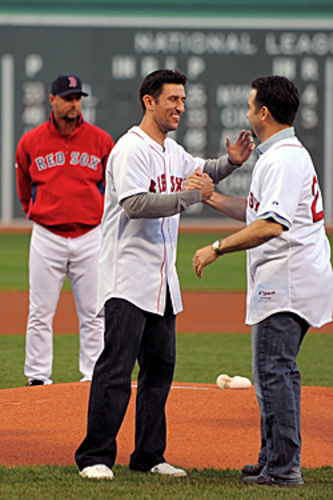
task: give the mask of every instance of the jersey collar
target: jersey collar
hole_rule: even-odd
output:
[[[265,141],[259,145],[256,149],[256,150],[261,156],[263,154],[275,144],[281,140],[287,139],[296,137],[295,136],[295,132],[294,127],[290,127],[282,130],[279,132],[275,134]]]
[[[165,147],[162,146],[154,140],[139,127],[135,126],[130,129],[129,129],[128,133],[133,133],[140,136],[144,141],[145,141],[154,149],[159,153],[162,154],[165,152]]]

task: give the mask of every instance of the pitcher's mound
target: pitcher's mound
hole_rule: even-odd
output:
[[[244,390],[222,390],[213,385],[194,385],[179,383],[174,383],[169,397],[167,409],[168,431],[168,443],[166,458],[170,463],[187,468],[215,468],[220,469],[233,468],[240,469],[243,465],[256,462],[260,442],[259,433],[259,412],[253,388]],[[0,464],[8,466],[56,464],[61,465],[74,464],[74,452],[85,435],[87,408],[90,383],[70,383],[49,386],[27,387],[0,391],[0,425],[1,429],[0,452]],[[333,456],[332,452],[333,388],[304,387],[302,391],[302,432],[303,438],[302,467],[311,468],[327,465],[333,466]],[[133,450],[134,434],[134,413],[136,389],[134,388],[128,411],[119,435],[117,463],[128,464],[129,456]]]

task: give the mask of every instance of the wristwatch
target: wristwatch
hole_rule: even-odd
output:
[[[213,244],[212,246],[217,256],[221,256],[225,254],[220,250],[220,248],[221,240],[216,240]]]

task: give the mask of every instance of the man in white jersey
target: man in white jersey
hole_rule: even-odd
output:
[[[332,291],[333,283],[330,259],[330,245],[325,234],[323,206],[316,172],[308,152],[296,137],[292,126],[299,106],[299,93],[294,84],[284,77],[268,76],[253,80],[247,117],[255,134],[261,142],[258,148],[259,158],[254,168],[249,197],[230,197],[214,193],[209,204],[224,214],[247,223],[246,228],[196,252],[193,261],[194,270],[200,278],[203,268],[221,255],[247,249],[248,294],[246,323],[252,325],[253,380],[261,414],[261,448],[257,465],[246,465],[242,470],[243,482],[248,484],[269,485],[296,485],[303,484],[300,459],[301,451],[300,418],[301,380],[296,364],[296,357],[309,326],[319,327],[332,320]]]
[[[173,377],[175,361],[175,317],[182,309],[179,283],[175,267],[179,214],[191,205],[208,199],[213,193],[213,181],[218,182],[231,173],[250,156],[253,146],[250,132],[242,131],[233,147],[227,139],[227,156],[213,161],[193,157],[173,140],[167,137],[167,133],[178,128],[180,118],[184,110],[186,76],[177,71],[159,70],[145,77],[140,88],[140,100],[144,115],[140,126],[131,128],[117,143],[107,165],[105,209],[102,224],[102,245],[99,269],[98,313],[105,313],[105,348],[95,366],[90,394],[87,435],[76,452],[76,460],[82,477],[112,479],[117,449],[116,438],[127,408],[131,392],[131,375],[137,358],[140,366],[137,391],[135,448],[130,461],[130,470],[184,477],[187,472],[165,463],[166,431],[165,406]],[[183,180],[197,169],[204,172],[202,176],[194,176],[188,181],[187,190],[183,191]]]

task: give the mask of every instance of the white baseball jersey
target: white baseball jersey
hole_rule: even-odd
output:
[[[121,201],[128,197],[141,193],[154,192],[163,195],[182,190],[183,179],[198,167],[203,168],[204,160],[200,158],[194,158],[172,139],[166,138],[163,148],[138,127],[133,127],[121,138],[113,149],[107,164],[105,208],[102,224],[102,246],[99,267],[97,312],[102,313],[106,301],[112,297],[125,299],[146,311],[163,315],[165,308],[167,283],[169,287],[174,313],[179,313],[182,309],[179,281],[175,267],[179,219],[179,214],[170,217],[151,219],[129,219],[121,205]]]
[[[283,225],[285,229],[281,235],[258,247],[247,251],[248,292],[247,301],[247,324],[255,324],[275,313],[282,311],[294,312],[304,319],[313,327],[319,327],[332,320],[333,275],[330,260],[330,244],[325,234],[323,205],[316,172],[308,152],[295,136],[293,128],[288,128],[274,135],[258,148],[260,155],[254,168],[247,209],[247,225],[258,219],[272,218]]]

